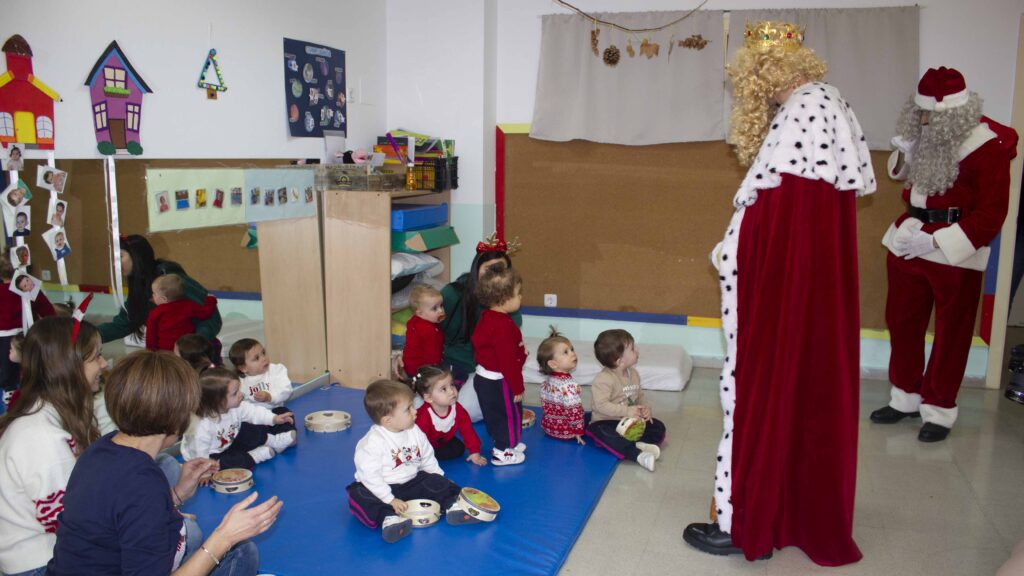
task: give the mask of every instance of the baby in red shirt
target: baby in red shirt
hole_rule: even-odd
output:
[[[175,274],[166,274],[155,278],[151,286],[153,303],[157,305],[148,314],[146,326],[146,349],[172,351],[179,337],[196,332],[194,322],[209,319],[217,311],[217,300],[213,295],[207,295],[203,304],[198,304],[184,296],[184,286],[181,277]]]
[[[410,295],[410,304],[415,314],[407,321],[405,344],[402,355],[404,369],[407,375],[415,376],[422,365],[440,364],[443,355],[444,335],[440,328],[440,323],[445,317],[442,294],[434,288],[426,285],[416,285]]]
[[[466,460],[480,466],[486,465],[487,460],[480,455],[481,441],[473,429],[471,419],[468,413],[458,401],[458,391],[454,385],[451,371],[439,365],[424,365],[411,380],[416,391],[425,401],[417,410],[416,424],[426,436],[433,448],[438,460],[448,460],[460,457],[468,450],[469,454]],[[463,437],[461,441],[456,435],[456,431]]]

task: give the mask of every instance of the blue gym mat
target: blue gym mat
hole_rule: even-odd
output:
[[[261,571],[281,576],[421,572],[428,566],[464,574],[555,574],[563,564],[619,461],[603,449],[545,437],[539,425],[540,411],[537,407],[538,424],[524,431],[522,441],[528,445],[526,463],[507,467],[478,467],[462,460],[440,462],[447,476],[459,485],[475,487],[493,496],[502,507],[495,522],[464,526],[448,526],[443,519],[434,526],[413,530],[413,534],[394,544],[385,544],[379,531],[364,527],[349,512],[345,487],[354,480],[354,446],[372,424],[362,405],[363,391],[333,387],[315,391],[286,402],[296,415],[298,444],[271,460],[258,465],[254,472],[259,501],[276,494],[285,504],[274,528],[256,539],[261,559]],[[225,495],[202,487],[183,509],[196,515],[205,535],[211,533],[227,510],[246,495]],[[326,434],[305,431],[301,420],[309,413],[327,409],[343,410],[352,414],[353,426],[342,432]],[[481,422],[475,426],[487,453],[491,442]]]

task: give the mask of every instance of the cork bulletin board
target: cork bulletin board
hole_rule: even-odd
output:
[[[231,160],[144,160],[127,159],[115,161],[121,234],[142,234],[150,241],[157,257],[175,261],[181,264],[187,273],[210,290],[245,292],[260,292],[260,276],[257,250],[242,248],[241,240],[247,228],[245,224],[149,234],[145,174],[147,168],[232,168],[273,167],[289,164],[285,159]],[[58,160],[56,167],[69,173],[67,189],[60,199],[68,202],[66,229],[73,252],[68,261],[68,277],[70,284],[110,285],[108,258],[109,235],[104,197],[105,189],[102,160]],[[32,251],[34,276],[40,277],[43,270],[50,270],[56,283],[56,267],[40,236],[47,228],[45,221],[49,192],[34,186],[37,161],[26,161],[22,177],[32,188],[32,234],[27,241]]]
[[[580,141],[560,143],[530,139],[527,134],[505,134],[505,236],[521,238],[523,249],[513,261],[524,277],[524,306],[542,306],[544,293],[557,293],[559,307],[616,311],[673,314],[719,318],[719,292],[717,276],[707,256],[721,238],[732,213],[731,200],[746,171],[737,164],[730,148],[722,141],[632,147]],[[885,248],[879,243],[886,229],[903,207],[899,184],[885,177],[886,150],[871,153],[880,189],[875,194],[857,200],[861,317],[862,328],[885,329],[884,313],[886,292]]]

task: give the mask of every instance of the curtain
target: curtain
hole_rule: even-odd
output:
[[[556,141],[583,139],[597,142],[636,145],[723,139],[724,132],[724,38],[723,11],[699,11],[669,28],[651,33],[628,33],[600,24],[596,56],[591,50],[592,21],[579,15],[547,15],[542,17],[542,42],[531,137]],[[630,28],[646,28],[662,26],[682,16],[686,12],[647,12],[633,13],[594,14],[599,18]],[[615,67],[604,63],[605,51],[613,46],[619,51],[619,58]],[[700,50],[701,39],[708,41]],[[691,47],[679,46],[684,40]]]
[[[745,24],[766,20],[791,22],[806,26],[804,45],[812,49],[828,64],[825,81],[837,88],[853,109],[862,127],[870,148],[888,150],[902,105],[915,93],[919,74],[919,8],[915,6],[889,8],[744,10],[729,13],[729,34],[728,47],[730,57],[742,45]]]

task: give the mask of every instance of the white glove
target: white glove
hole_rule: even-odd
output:
[[[910,259],[922,256],[931,252],[936,249],[934,245],[932,235],[921,230],[923,223],[915,218],[907,218],[893,236],[893,249],[895,254],[906,259]]]
[[[916,141],[910,141],[905,139],[901,136],[897,135],[890,140],[894,150],[898,150],[903,156],[903,160],[905,164],[910,164],[912,161],[912,151],[916,145]]]

